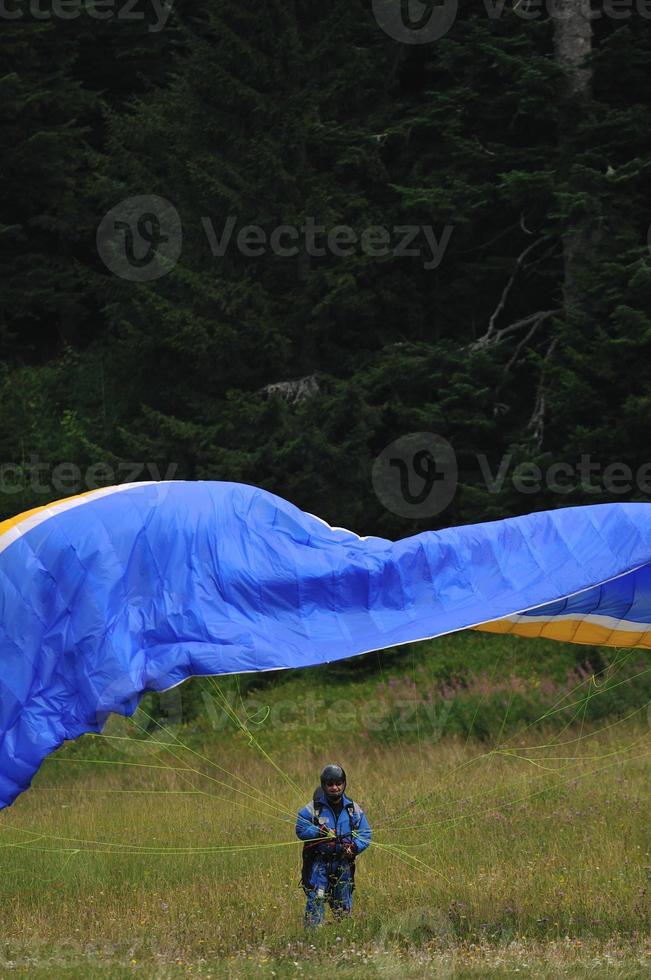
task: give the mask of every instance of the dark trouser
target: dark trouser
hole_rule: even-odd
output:
[[[351,865],[348,861],[324,860],[316,858],[313,863],[309,880],[309,886],[305,888],[307,898],[305,912],[305,926],[317,926],[323,923],[325,916],[325,905],[327,901],[336,917],[350,914],[352,907],[353,877]]]

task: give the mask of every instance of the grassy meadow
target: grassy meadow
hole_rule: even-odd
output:
[[[46,761],[30,790],[0,815],[0,976],[295,977],[314,971],[343,977],[506,976],[641,977],[651,975],[649,937],[649,789],[651,782],[647,665],[638,657],[612,650],[607,663],[592,664],[573,649],[554,644],[545,670],[545,644],[465,634],[358,665],[272,678],[257,687],[251,678],[196,682],[160,698],[148,697],[132,719],[112,718],[101,736],[87,735]],[[296,810],[310,798],[320,766],[330,760],[340,761],[349,771],[349,793],[366,808],[374,833],[374,845],[359,859],[353,919],[306,933],[302,927],[303,894],[299,886],[300,848],[293,831]]]

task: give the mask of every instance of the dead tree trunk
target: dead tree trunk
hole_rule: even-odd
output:
[[[552,11],[554,26],[554,43],[556,58],[567,72],[566,99],[571,102],[589,97],[591,92],[591,70],[587,62],[592,48],[592,21],[590,15],[590,0],[554,0]]]
[[[554,46],[557,61],[565,71],[565,86],[562,95],[560,141],[568,146],[567,163],[571,166],[571,151],[569,145],[578,120],[587,109],[587,104],[591,96],[592,74],[588,60],[592,50],[592,21],[590,15],[590,0],[555,0],[551,9],[554,26]],[[564,283],[563,294],[565,311],[568,317],[578,310],[581,300],[580,269],[588,263],[595,244],[586,219],[579,215],[563,235]]]

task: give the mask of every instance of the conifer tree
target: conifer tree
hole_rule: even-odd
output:
[[[76,51],[59,25],[52,20],[36,21],[22,18],[3,22],[3,44],[0,53],[0,135],[4,157],[4,178],[0,192],[0,257],[4,271],[0,298],[0,341],[3,355],[13,360],[21,355],[40,358],[50,355],[75,336],[86,319],[85,300],[88,290],[83,268],[76,260],[84,225],[83,182],[89,163],[84,121],[94,99],[71,77]]]
[[[4,73],[3,124],[10,147],[10,181],[3,187],[5,348],[9,329],[18,337],[0,389],[0,446],[6,460],[36,451],[54,462],[63,452],[82,463],[148,461],[178,477],[242,480],[267,487],[341,525],[396,536],[433,526],[597,499],[580,484],[563,493],[545,483],[524,494],[509,477],[517,463],[548,464],[589,453],[637,467],[646,461],[647,394],[644,373],[649,332],[649,37],[643,20],[594,22],[590,58],[575,58],[551,16],[525,19],[520,9],[462,4],[447,34],[429,45],[400,44],[382,30],[365,2],[306,2],[206,0],[201,7],[181,5],[172,26],[148,48],[137,32],[106,35],[110,49],[123,55],[124,74],[108,74],[101,115],[90,51],[101,30],[81,22],[65,35],[53,27],[11,26],[8,36],[15,73]],[[373,461],[386,445],[408,432],[434,432],[449,439],[457,452],[461,487],[445,513],[411,520],[389,512],[372,488]],[[182,226],[182,246],[158,278],[116,276],[106,252],[89,248],[96,229],[113,208],[142,197],[166,199]],[[327,230],[351,226],[357,241],[345,256],[326,244]],[[381,255],[360,246],[361,235],[370,228],[386,230],[389,246]],[[272,247],[269,241],[282,225],[298,230],[296,249]],[[485,475],[506,459],[510,475],[488,486]],[[398,248],[405,226],[414,232],[415,255]],[[127,249],[124,214],[110,247]],[[158,215],[141,214],[148,235]],[[309,243],[304,228],[322,226]]]

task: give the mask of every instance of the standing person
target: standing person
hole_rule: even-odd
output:
[[[325,905],[326,899],[337,918],[351,913],[356,856],[368,847],[371,841],[371,829],[362,808],[345,794],[346,774],[342,767],[336,764],[329,764],[321,771],[320,787],[315,790],[312,801],[299,811],[296,826],[296,835],[304,841],[303,856],[302,885],[307,897],[305,912],[305,926],[321,925],[325,917]]]

